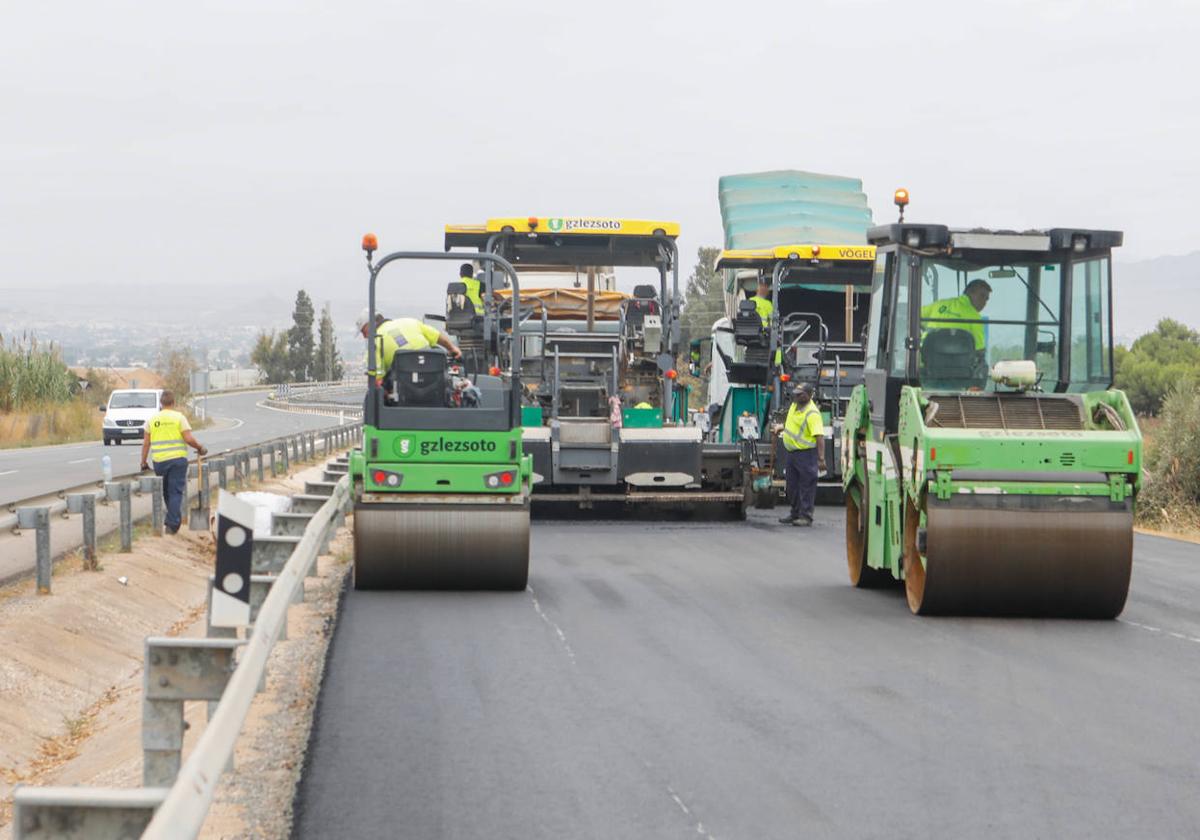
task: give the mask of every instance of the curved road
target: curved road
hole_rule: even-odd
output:
[[[141,442],[137,440],[106,448],[101,441],[23,449],[0,450],[0,505],[5,504],[102,479],[101,458],[110,454],[114,475],[136,472],[138,468]],[[337,420],[326,416],[292,413],[264,408],[257,405],[268,394],[266,390],[208,397],[208,409],[211,416],[225,421],[218,428],[196,430],[196,438],[209,448],[211,455],[303,430],[327,427]]]
[[[530,592],[489,594],[348,592],[333,641],[297,808],[296,838],[531,838],[1102,838],[1195,836],[1200,827],[1200,728],[1195,725],[1200,672],[1200,546],[1138,536],[1132,594],[1122,620],[1109,622],[914,618],[899,591],[855,591],[846,582],[841,511],[821,508],[811,532],[776,526],[770,512],[752,512],[749,523],[535,523]]]

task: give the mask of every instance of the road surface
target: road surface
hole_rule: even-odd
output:
[[[1196,724],[1200,674],[1200,546],[1138,536],[1131,601],[1121,620],[1109,622],[914,618],[899,591],[855,591],[846,584],[842,512],[823,507],[811,532],[776,526],[771,512],[752,512],[748,523],[534,523],[530,591],[506,594],[348,592],[333,641],[297,807],[297,838],[889,838],[1107,838],[1196,836],[1200,829],[1200,728]]]
[[[105,447],[100,440],[94,442],[22,449],[0,450],[0,506],[20,500],[101,479],[101,459],[105,454],[111,457],[114,475],[136,472],[139,465],[141,440],[127,441],[123,445]],[[299,431],[327,426],[337,421],[327,416],[290,413],[261,407],[257,405],[267,395],[266,391],[210,396],[208,400],[209,414],[223,422],[217,428],[196,430],[196,437],[209,448],[211,455]]]

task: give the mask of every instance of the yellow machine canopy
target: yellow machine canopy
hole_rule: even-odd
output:
[[[723,250],[715,266],[719,269],[750,269],[762,272],[769,278],[779,263],[785,263],[787,270],[782,280],[788,284],[801,283],[806,285],[869,286],[872,280],[876,255],[875,247],[869,245],[792,244],[760,249]]]
[[[670,257],[674,259],[674,242],[680,233],[677,222],[581,216],[492,218],[482,225],[446,225],[443,245],[447,251],[455,248],[486,250],[491,244],[512,263],[545,266],[654,266],[659,264],[665,239],[670,245]]]

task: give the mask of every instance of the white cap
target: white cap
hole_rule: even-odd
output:
[[[356,329],[357,331],[361,331],[368,323],[370,318],[369,307],[364,307],[361,311],[355,323]]]

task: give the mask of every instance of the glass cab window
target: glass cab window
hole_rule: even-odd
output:
[[[1058,381],[1061,341],[1062,264],[1051,262],[1013,261],[973,262],[963,258],[923,257],[914,284],[919,291],[918,311],[919,329],[917,364],[918,379],[925,388],[970,389],[994,389],[988,374],[992,365],[1003,360],[1034,360],[1045,388]]]
[[[1083,391],[1109,387],[1112,379],[1110,364],[1110,292],[1109,257],[1075,261],[1071,266],[1072,276],[1070,391]]]

